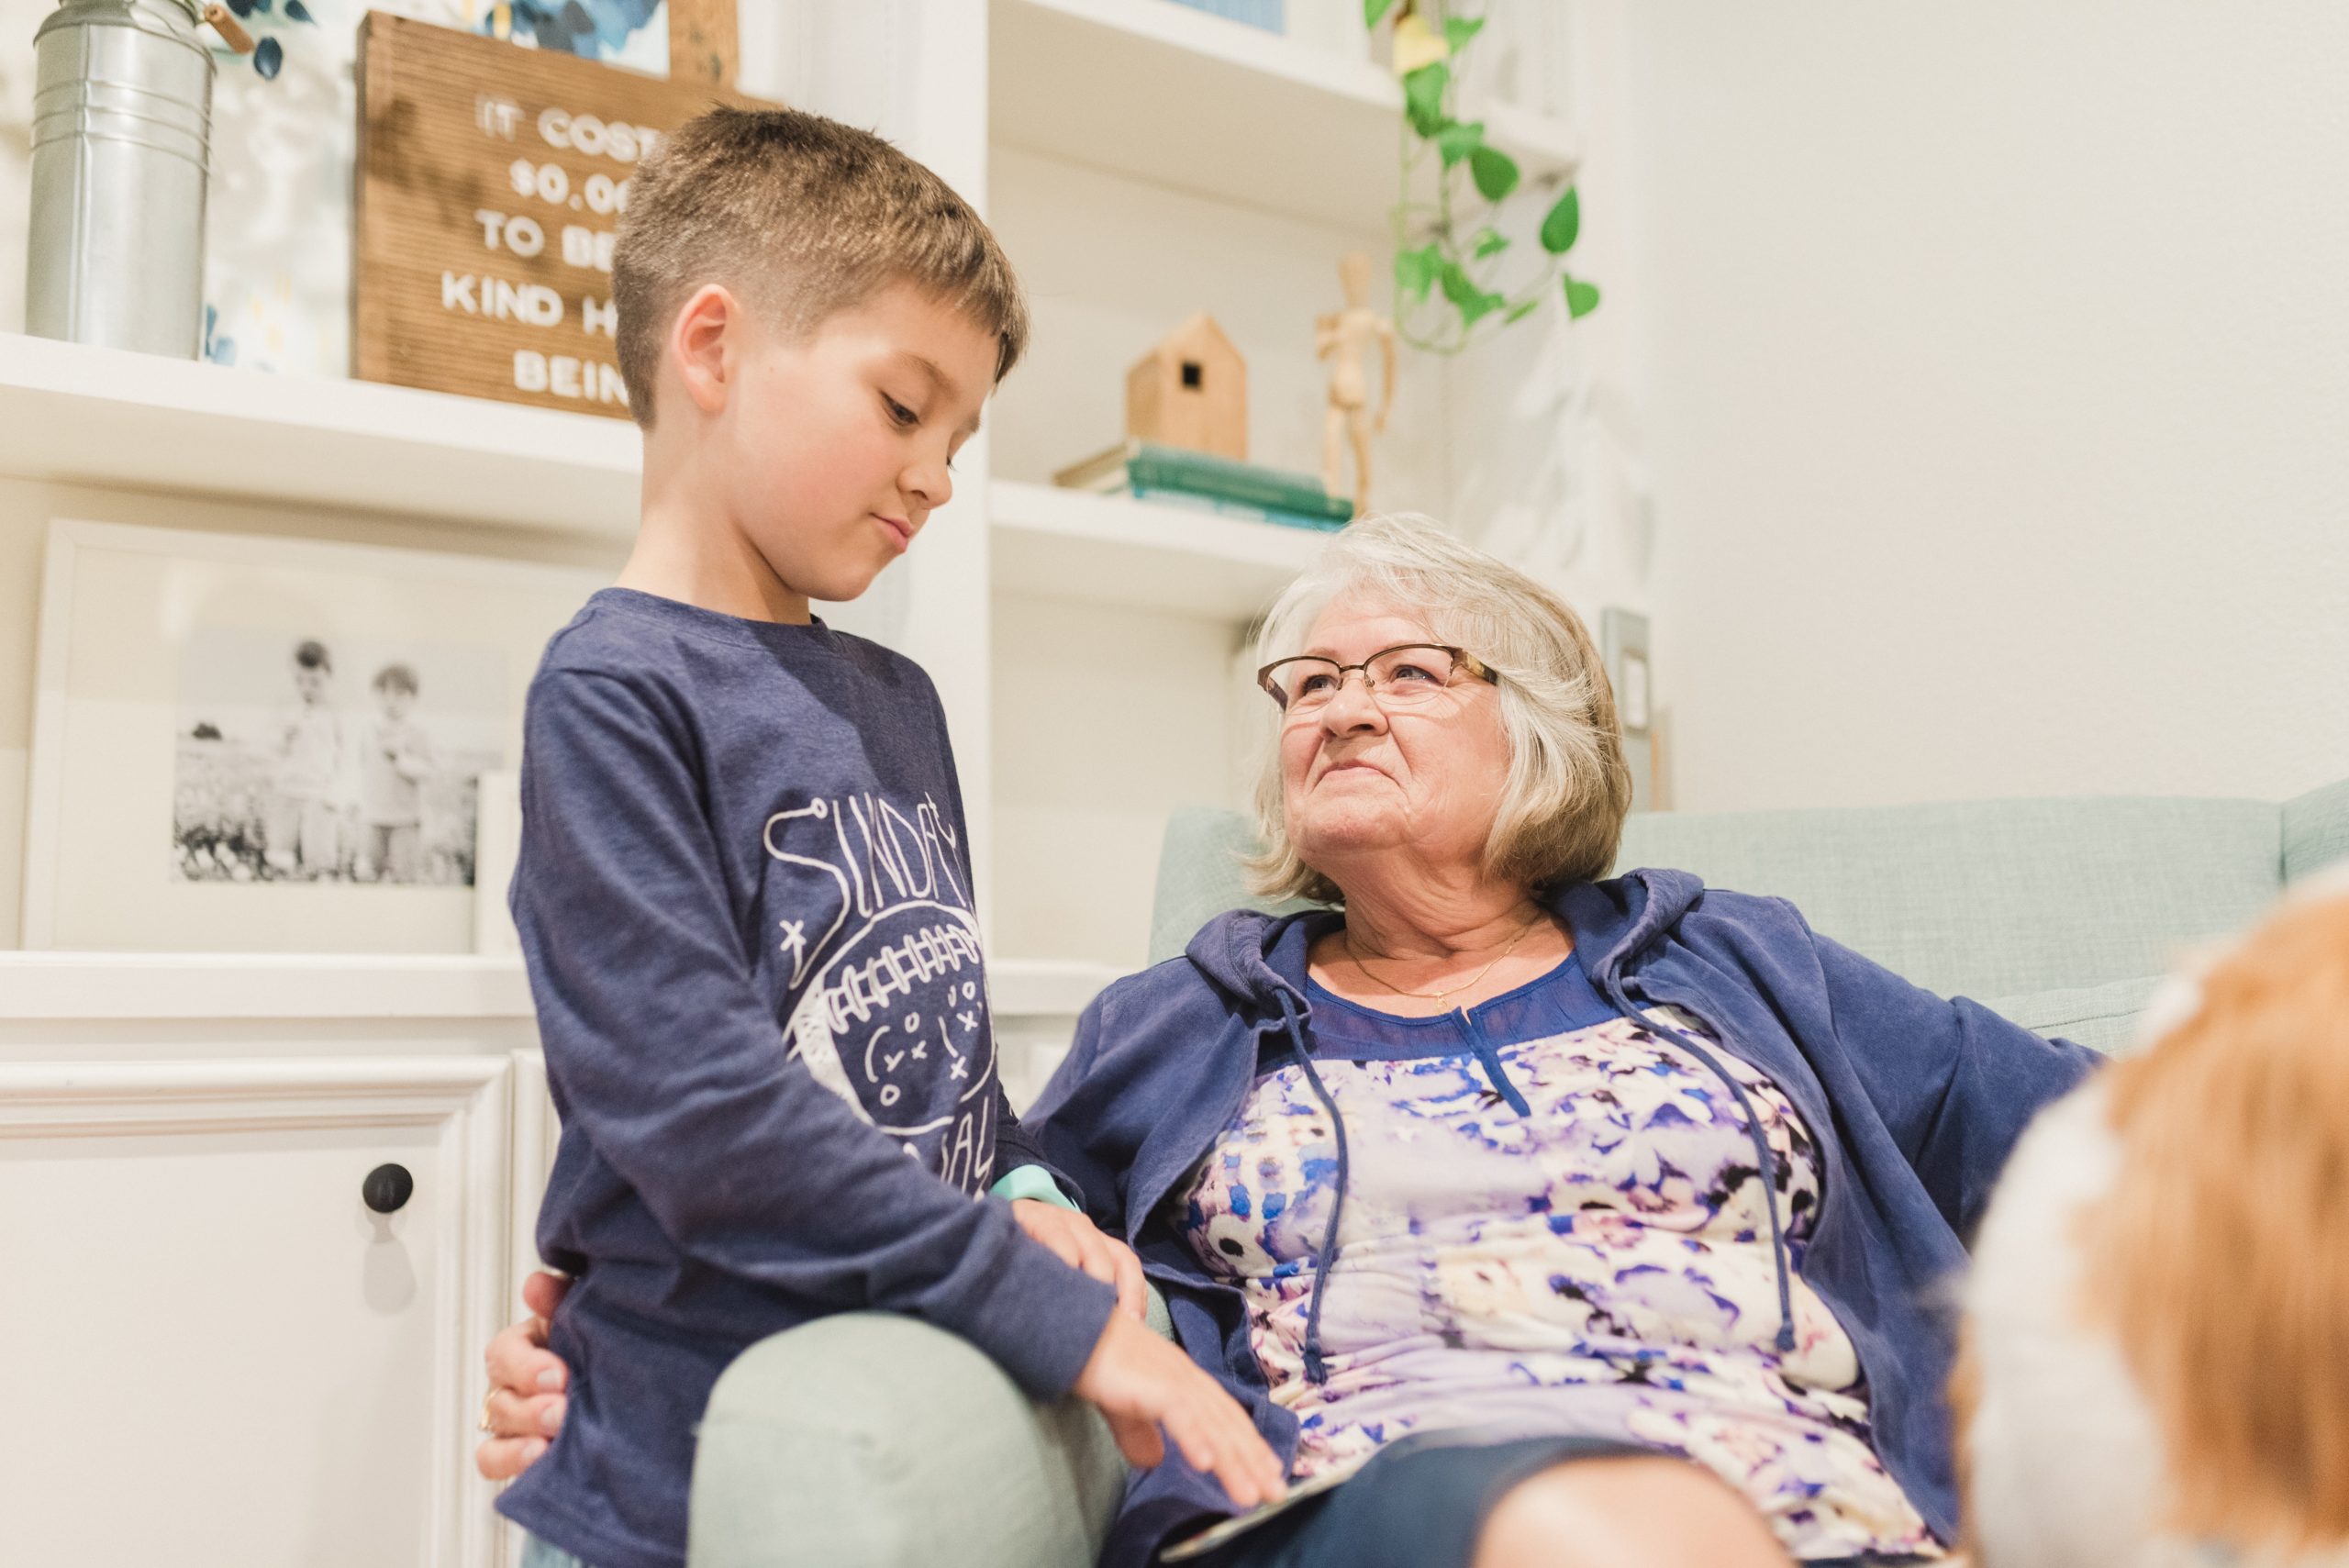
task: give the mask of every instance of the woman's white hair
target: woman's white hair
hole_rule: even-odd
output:
[[[1258,664],[1294,654],[1320,614],[1340,597],[1373,599],[1422,623],[1431,639],[1472,652],[1494,671],[1511,761],[1484,854],[1486,873],[1537,886],[1601,877],[1611,868],[1631,797],[1631,776],[1622,751],[1614,697],[1599,652],[1582,620],[1562,598],[1507,563],[1458,539],[1431,517],[1400,515],[1365,518],[1346,528],[1274,605],[1258,634]],[[1268,745],[1255,795],[1261,851],[1248,863],[1254,886],[1266,895],[1340,902],[1342,891],[1301,859],[1288,835],[1278,746]]]

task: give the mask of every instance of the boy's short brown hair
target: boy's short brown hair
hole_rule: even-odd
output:
[[[908,283],[963,312],[998,340],[997,382],[1024,351],[1030,319],[1011,264],[981,218],[942,179],[879,137],[804,111],[718,107],[681,126],[638,168],[613,253],[617,355],[636,422],[650,430],[662,341],[674,315],[694,290],[714,281],[733,288],[788,331],[802,333],[896,283]]]

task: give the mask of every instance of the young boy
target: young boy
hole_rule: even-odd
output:
[[[379,706],[378,717],[366,732],[361,756],[361,814],[364,835],[362,855],[368,868],[362,876],[395,883],[414,883],[421,873],[422,784],[433,770],[429,735],[411,716],[420,691],[420,682],[410,665],[395,662],[379,670],[372,684]]]
[[[328,648],[314,639],[297,644],[292,659],[296,702],[280,731],[263,833],[264,853],[269,865],[278,877],[312,879],[337,874],[341,864],[341,784],[345,763],[343,721],[332,703],[333,662]]]
[[[641,533],[624,573],[553,639],[529,695],[522,769],[523,840],[512,893],[562,1133],[539,1224],[541,1254],[574,1276],[548,1342],[573,1372],[560,1437],[499,1501],[540,1542],[598,1568],[676,1568],[683,1561],[694,1430],[718,1373],[754,1340],[830,1312],[903,1311],[968,1338],[1040,1400],[1073,1392],[1102,1407],[1130,1453],[1148,1463],[1161,1427],[1245,1503],[1278,1489],[1278,1466],[1234,1404],[1119,1302],[1116,1288],[1065,1264],[1083,1220],[1046,1203],[983,1201],[1001,1167],[1030,1162],[996,1077],[957,783],[935,690],[910,661],[810,618],[809,600],[851,600],[908,548],[951,492],[950,461],[1024,345],[1026,316],[1011,270],[981,221],[941,181],[876,138],[802,113],[718,110],[680,128],[638,172],[614,264],[618,357],[645,441]]]

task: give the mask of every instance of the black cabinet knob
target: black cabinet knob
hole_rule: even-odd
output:
[[[362,1183],[362,1197],[368,1208],[377,1213],[388,1215],[403,1207],[412,1195],[415,1185],[414,1178],[408,1170],[397,1163],[386,1163],[377,1167],[367,1174]]]

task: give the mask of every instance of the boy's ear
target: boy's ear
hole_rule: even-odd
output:
[[[685,393],[704,414],[717,414],[724,409],[739,361],[747,317],[740,302],[722,284],[706,284],[682,305],[673,320],[669,350]]]

